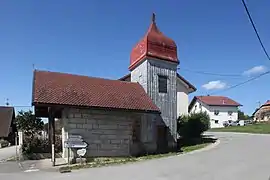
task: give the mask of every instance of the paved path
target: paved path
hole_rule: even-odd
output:
[[[81,170],[66,174],[38,171],[40,172],[24,173],[0,174],[0,178],[12,180],[14,179],[27,180],[37,179],[41,180],[45,179],[56,180],[92,179],[97,180],[150,180],[177,180],[181,179],[186,180],[237,180],[241,179],[250,180],[268,180],[270,173],[270,135],[255,135],[243,134],[221,133],[214,133],[220,140],[220,144],[214,148],[200,152],[183,155],[145,161],[137,163],[115,166],[101,168],[97,168]]]
[[[0,162],[8,158],[16,155],[16,147],[14,146],[10,146],[12,147],[1,148],[0,151]]]

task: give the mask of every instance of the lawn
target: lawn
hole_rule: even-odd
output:
[[[86,160],[89,161],[85,164],[72,164],[74,165],[60,167],[59,170],[61,172],[70,172],[70,170],[72,170],[84,168],[89,168],[105,166],[119,164],[123,164],[133,162],[138,162],[140,161],[152,159],[166,157],[170,156],[177,155],[189,152],[203,148],[212,143],[214,142],[206,141],[205,141],[200,144],[185,146],[181,148],[181,152],[172,152],[164,154],[147,155],[138,157],[115,158],[93,158]]]
[[[270,124],[264,123],[259,123],[257,124],[250,125],[244,126],[233,126],[222,128],[214,128],[209,130],[209,131],[216,132],[234,132],[251,133],[266,134],[270,134]]]

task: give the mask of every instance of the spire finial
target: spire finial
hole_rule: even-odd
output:
[[[156,16],[155,13],[152,13],[152,23],[155,23]]]

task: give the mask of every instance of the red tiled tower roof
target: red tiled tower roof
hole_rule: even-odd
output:
[[[32,105],[59,105],[72,106],[85,107],[96,108],[117,109],[121,109],[154,112],[160,112],[159,108],[155,105],[151,99],[146,93],[141,85],[137,83],[120,81],[118,80],[113,80],[98,78],[62,73],[55,72],[39,71],[34,71],[33,88],[33,94]]]
[[[152,21],[148,30],[144,37],[142,38],[132,50],[130,57],[130,63],[129,70],[131,70],[138,64],[146,58],[155,58],[172,62],[179,63],[177,55],[177,47],[175,42],[171,39],[164,35],[158,28],[155,21],[155,14],[153,14],[152,19]]]

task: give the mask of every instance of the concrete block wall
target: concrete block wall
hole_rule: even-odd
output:
[[[67,139],[69,135],[81,135],[83,138],[89,145],[87,149],[87,156],[97,157],[98,156],[127,156],[131,155],[140,151],[140,146],[133,144],[132,137],[133,130],[132,129],[133,122],[138,119],[145,124],[142,128],[141,133],[142,131],[141,137],[143,146],[145,142],[145,149],[148,151],[154,151],[156,147],[156,141],[154,137],[154,129],[152,123],[151,115],[147,115],[129,112],[121,112],[101,110],[77,109],[65,109],[62,116],[63,120],[63,142]],[[63,150],[63,157],[67,158],[67,148]]]
[[[130,154],[129,148],[132,143],[132,119],[126,114],[120,113],[122,114],[109,111],[88,110],[82,109],[67,109],[65,113],[65,117],[64,121],[66,122],[64,128],[68,133],[68,134],[81,135],[85,141],[89,144],[87,151],[87,156],[126,156]]]

